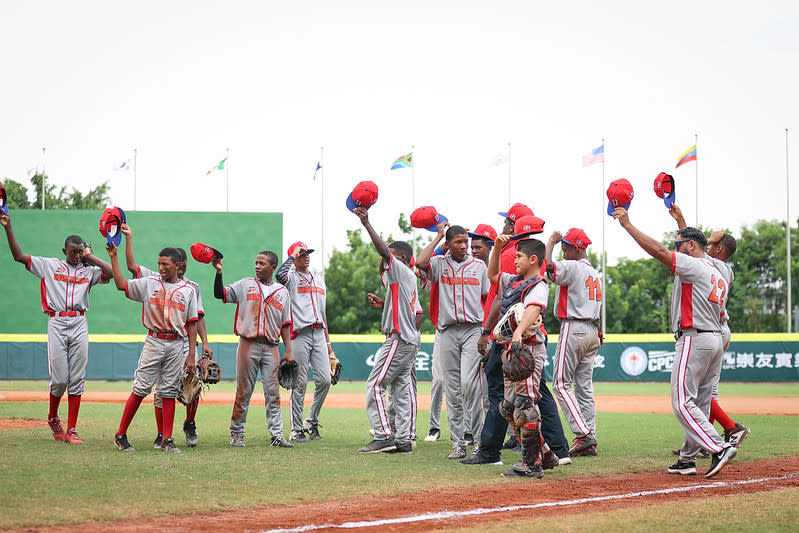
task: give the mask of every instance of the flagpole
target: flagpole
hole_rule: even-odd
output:
[[[603,336],[606,334],[606,303],[607,297],[606,286],[606,256],[605,251],[606,247],[605,242],[605,214],[606,210],[604,209],[605,177],[605,161],[604,146],[605,140],[603,137],[602,142],[603,153],[602,168],[601,212],[602,214],[602,254],[601,258],[602,280],[602,290],[603,292],[601,302],[601,329]]]
[[[415,199],[415,156],[413,155],[411,157],[412,183],[412,212],[416,208]],[[413,154],[415,146],[411,144],[411,154]]]
[[[699,207],[698,176],[698,134],[695,134],[695,143],[694,148],[696,153],[695,162],[695,187],[696,209],[696,226],[698,229],[700,225],[699,220]]]
[[[138,149],[134,148],[134,159],[133,163],[134,177],[134,194],[133,210],[136,211],[137,203],[137,150]]]
[[[511,144],[512,143],[508,142],[508,196],[508,203],[507,205],[511,206]]]
[[[791,333],[792,329],[792,301],[791,254],[791,230],[789,184],[789,167],[788,150],[789,146],[788,139],[788,128],[785,129],[786,145],[786,249],[787,271],[787,333]]]
[[[320,149],[320,160],[319,164],[322,171],[320,179],[321,191],[321,244],[322,266],[322,272],[324,275],[325,269],[325,257],[324,234],[325,219],[324,214],[324,175],[325,171],[324,158],[324,145]]]
[[[229,212],[229,148],[226,148],[225,166],[226,174],[226,212]]]
[[[41,205],[41,209],[45,211],[45,198],[46,194],[45,193],[46,189],[45,185],[46,177],[45,151],[45,147],[42,147],[42,180]]]

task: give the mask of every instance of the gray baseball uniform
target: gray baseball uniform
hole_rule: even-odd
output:
[[[50,392],[53,396],[60,397],[66,392],[70,395],[82,395],[84,391],[85,376],[88,359],[88,330],[85,313],[89,308],[89,293],[91,286],[100,283],[108,283],[99,267],[81,265],[73,266],[62,260],[29,255],[26,267],[30,272],[41,279],[41,303],[43,311],[50,316],[48,323],[48,362],[50,378]]]
[[[729,327],[729,315],[727,311],[727,307],[728,297],[722,300],[721,328],[722,342],[723,345],[722,354],[728,350],[731,340],[731,331]],[[729,295],[734,279],[734,272],[729,264],[713,257],[707,256],[719,271],[727,284],[727,297]],[[718,378],[713,386],[711,394],[712,398],[718,401],[719,396],[718,389]],[[719,363],[723,364],[723,356]],[[719,379],[721,371],[719,369]]]
[[[717,382],[721,367],[720,360],[723,354],[720,319],[724,300],[727,294],[727,284],[709,257],[696,258],[685,254],[673,252],[672,271],[675,275],[671,306],[671,326],[676,335],[675,356],[671,377],[671,396],[673,409],[684,430],[685,440],[680,452],[680,460],[692,463],[701,448],[716,454],[729,445],[719,435],[708,419],[713,385]]]
[[[256,379],[260,370],[265,401],[267,426],[272,437],[283,435],[278,376],[279,357],[278,343],[282,328],[291,323],[291,305],[288,290],[280,283],[265,284],[256,278],[251,277],[243,279],[224,287],[224,303],[237,303],[234,331],[240,337],[237,351],[236,366],[236,391],[230,426],[231,435],[244,436],[248,408]]]
[[[461,263],[450,256],[434,256],[430,258],[427,274],[430,280],[438,283],[438,316],[437,327],[439,331],[440,365],[447,401],[448,419],[453,446],[465,446],[464,433],[468,427],[475,437],[479,436],[482,431],[484,398],[483,374],[477,344],[479,340],[484,316],[482,301],[490,289],[486,264],[482,261],[467,254]],[[462,397],[462,403],[456,400]]]
[[[384,440],[390,437],[391,431],[389,415],[383,392],[390,386],[397,392],[394,402],[397,444],[407,444],[411,437],[413,419],[411,393],[402,394],[402,391],[410,391],[412,386],[412,370],[420,344],[420,334],[416,327],[416,310],[418,305],[418,295],[416,279],[410,268],[392,256],[388,264],[381,273],[381,281],[387,290],[380,329],[388,338],[375,355],[374,367],[367,380],[366,393],[366,402],[367,414],[376,440]]]
[[[600,317],[602,290],[599,274],[586,259],[557,261],[553,263],[554,271],[547,277],[557,286],[555,315],[561,320],[561,330],[554,358],[553,383],[557,399],[571,429],[577,436],[596,435],[596,414],[592,380],[595,357],[600,346],[597,323]]]
[[[312,368],[314,383],[314,396],[306,418],[308,426],[318,424],[320,412],[331,385],[330,365],[326,339],[324,332],[327,325],[326,318],[326,287],[324,279],[311,273],[306,274],[291,269],[294,259],[291,255],[280,267],[276,274],[276,279],[285,285],[289,292],[291,301],[292,345],[294,357],[299,366],[299,377],[297,385],[291,392],[291,431],[298,432],[303,430],[303,411],[308,375],[308,368]]]
[[[142,324],[149,330],[134,375],[133,394],[143,397],[148,395],[157,382],[159,394],[162,398],[176,398],[177,388],[189,345],[187,324],[198,320],[197,305],[195,293],[189,284],[183,281],[172,284],[165,281],[159,276],[149,276],[145,278],[126,280],[125,295],[132,300],[142,302]]]

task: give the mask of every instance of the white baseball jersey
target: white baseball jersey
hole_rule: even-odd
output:
[[[381,324],[381,330],[385,335],[396,334],[403,340],[418,347],[420,343],[420,333],[416,326],[416,317],[417,311],[421,312],[421,307],[419,301],[416,277],[408,266],[396,259],[392,255],[385,269],[381,271],[381,282],[387,289]]]
[[[671,325],[674,332],[683,329],[694,329],[708,331],[721,331],[720,321],[723,307],[727,297],[728,287],[727,282],[716,267],[709,256],[698,258],[682,253],[672,252],[673,262],[671,272],[675,274],[671,306]]]
[[[142,322],[145,328],[157,332],[167,334],[174,333],[181,337],[188,337],[187,324],[198,319],[197,303],[195,293],[190,284],[182,280],[173,284],[165,282],[161,276],[149,276],[144,278],[127,280],[125,292],[129,299],[143,303],[142,312]]]
[[[544,279],[541,282],[537,283],[525,293],[523,301],[525,308],[535,304],[541,308],[540,312],[543,319],[548,303],[549,286]],[[504,294],[508,291],[513,289],[513,285],[517,285],[524,282],[524,279],[516,280],[519,276],[515,274],[502,273],[498,281],[498,288],[497,297]],[[541,327],[535,336],[525,340],[524,344],[541,344],[545,342],[546,338],[545,329]]]
[[[727,262],[708,256],[707,257],[712,261],[714,265],[720,272],[727,283],[727,289],[728,295],[734,280],[734,273],[731,267]],[[727,307],[728,298],[725,298],[723,303],[722,310],[721,322],[729,322],[729,316],[727,311]]]
[[[558,319],[599,320],[601,307],[602,289],[599,275],[595,268],[586,259],[557,261],[553,263],[554,270],[551,274],[547,274],[548,279],[557,285],[555,301],[555,315]]]
[[[204,310],[201,295],[200,286],[195,282],[185,277],[179,279],[189,284],[195,292],[197,303],[197,311],[199,316],[204,316]],[[135,276],[137,279],[151,276],[160,277],[159,273],[141,265],[138,265],[138,270]]]
[[[51,313],[69,311],[86,312],[89,308],[89,293],[91,286],[100,283],[107,283],[100,268],[92,265],[86,266],[82,264],[74,266],[62,260],[29,255],[26,267],[30,272],[41,279],[41,304],[44,313]]]
[[[289,257],[278,270],[275,278],[288,289],[291,302],[291,318],[293,330],[299,330],[309,326],[326,327],[326,286],[324,280],[310,272],[306,274],[290,269],[293,262],[293,257]]]
[[[482,324],[484,316],[482,303],[484,298],[490,290],[490,283],[487,276],[487,267],[482,260],[466,255],[463,262],[458,262],[451,256],[431,256],[427,274],[431,281],[438,283],[438,316],[437,326],[440,331],[452,324]]]
[[[224,303],[237,303],[236,315],[234,321],[234,331],[237,335],[248,338],[266,338],[270,343],[278,344],[282,327],[291,324],[291,308],[288,290],[282,284],[275,282],[265,284],[256,278],[250,277],[238,281],[224,287]]]

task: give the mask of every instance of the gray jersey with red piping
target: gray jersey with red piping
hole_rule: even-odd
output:
[[[680,330],[691,329],[720,332],[721,328],[722,309],[727,297],[728,287],[727,282],[709,256],[697,258],[682,253],[672,252],[673,261],[671,271],[675,276],[671,305],[671,328],[675,333]]]
[[[185,277],[179,279],[188,283],[195,292],[197,303],[197,311],[199,316],[204,316],[204,309],[201,296],[200,286],[195,282]],[[160,277],[159,273],[139,264],[135,278],[137,279],[150,276]]]
[[[578,260],[565,260],[553,262],[554,271],[547,274],[548,279],[558,286],[556,291],[554,315],[560,320],[571,319],[581,320],[598,321],[600,316],[602,293],[601,282],[598,272],[585,258]]]
[[[248,338],[264,338],[273,344],[277,344],[283,327],[291,324],[291,307],[288,290],[282,284],[275,282],[266,284],[251,276],[238,281],[224,287],[224,303],[237,303],[236,316],[234,322],[234,331],[237,335]]]
[[[381,330],[386,335],[398,334],[404,341],[418,347],[420,343],[420,333],[416,326],[416,319],[417,311],[421,311],[418,292],[416,277],[410,268],[402,262],[391,256],[388,263],[381,271],[381,280],[387,291],[382,315]]]
[[[107,283],[100,268],[92,265],[87,266],[82,264],[73,266],[63,260],[29,255],[26,267],[30,272],[41,279],[41,303],[43,312],[50,314],[60,312],[84,312],[89,310],[89,293],[92,286],[98,283]]]
[[[440,331],[453,324],[477,324],[482,325],[484,317],[483,301],[490,289],[490,283],[487,276],[487,267],[482,260],[466,255],[462,262],[457,261],[451,256],[431,256],[427,273],[429,280],[438,283],[438,320],[437,327]]]
[[[159,276],[150,276],[140,279],[127,280],[125,291],[127,297],[132,300],[142,302],[142,324],[148,329],[158,333],[169,334],[173,333],[181,337],[187,337],[188,333],[187,324],[198,319],[197,302],[195,292],[189,283],[184,280],[180,280],[176,283],[168,283]]]
[[[288,290],[291,303],[291,316],[292,326],[295,331],[311,326],[326,327],[326,286],[324,280],[310,272],[303,273],[290,269],[295,259],[291,256],[280,266],[275,276],[278,282],[284,285]]]

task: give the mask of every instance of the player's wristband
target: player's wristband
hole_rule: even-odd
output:
[[[491,331],[486,329],[483,329],[481,333],[482,336],[486,336],[491,334]]]

